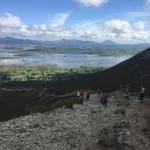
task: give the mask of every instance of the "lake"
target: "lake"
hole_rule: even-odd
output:
[[[3,57],[8,57],[4,59],[2,57],[0,60],[0,64],[3,65],[28,65],[32,66],[45,65],[57,65],[58,67],[67,68],[76,68],[82,66],[103,66],[108,67],[113,66],[119,63],[132,57],[131,55],[123,56],[100,56],[92,54],[42,54],[38,53],[30,56],[27,56],[15,57],[15,54],[10,52],[0,52],[0,56]]]

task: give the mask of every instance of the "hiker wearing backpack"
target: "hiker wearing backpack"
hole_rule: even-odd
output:
[[[78,91],[77,94],[77,98],[79,101],[80,97],[80,91]]]
[[[83,104],[84,100],[84,95],[83,91],[81,91],[80,96],[82,104]]]
[[[90,92],[88,90],[86,97],[86,101],[90,101]]]
[[[107,107],[108,99],[108,93],[105,93],[103,99],[103,103],[105,107]]]
[[[141,86],[140,97],[140,102],[143,103],[143,101],[145,94],[145,89],[143,85]]]
[[[84,94],[83,96],[83,91],[81,91],[80,96],[82,100],[83,98]]]

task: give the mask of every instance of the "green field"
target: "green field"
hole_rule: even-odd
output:
[[[98,67],[88,66],[83,66],[79,68],[67,69],[60,68],[52,66],[29,66],[25,67],[13,66],[0,66],[0,72],[6,73],[6,77],[2,79],[5,81],[22,81],[39,80],[43,80],[47,81],[51,80],[64,79],[62,80],[73,78],[71,77],[75,77],[81,74],[91,73],[103,70],[106,68],[102,67]]]
[[[143,51],[139,48],[140,49],[136,48],[132,47],[133,48],[123,47],[115,47],[107,46],[103,47],[97,46],[87,46],[89,45],[82,47],[77,45],[75,46],[66,45],[62,45],[60,46],[35,46],[35,49],[33,49],[27,50],[27,53],[34,53],[35,51],[39,53],[52,54],[95,54],[101,56],[121,56],[130,55],[134,55],[141,51]]]

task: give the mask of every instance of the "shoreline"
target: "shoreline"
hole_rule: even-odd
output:
[[[87,66],[100,67],[98,66],[105,67],[111,67],[123,61],[132,57],[134,55],[122,55],[118,56],[112,55],[108,55],[102,56],[104,55],[90,54],[68,54],[62,53],[64,54],[58,53],[60,54],[55,54],[45,55],[43,54],[27,55],[20,57],[15,56],[5,57],[0,57],[0,64],[4,66],[56,66],[57,64],[58,68],[71,68],[80,68],[80,66]]]

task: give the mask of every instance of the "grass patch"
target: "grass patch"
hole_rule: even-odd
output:
[[[56,109],[61,108],[63,107],[72,109],[74,104],[83,104],[83,100],[78,100],[74,97],[68,97],[66,98],[58,99],[53,102],[49,104],[38,104],[34,106],[33,106],[30,108],[26,108],[26,114],[37,113],[39,112],[42,113],[49,111],[51,111]]]

